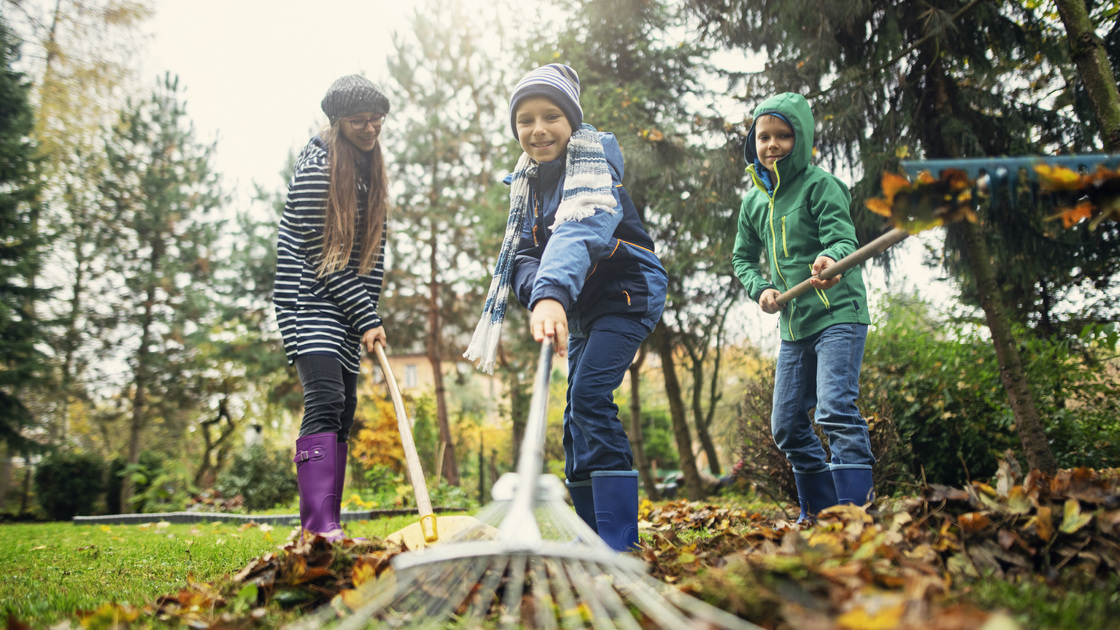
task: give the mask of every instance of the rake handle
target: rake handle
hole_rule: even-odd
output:
[[[546,338],[541,344],[540,352],[525,430],[521,445],[517,468],[518,481],[507,518],[503,521],[501,529],[507,541],[531,547],[541,541],[541,533],[533,514],[539,490],[538,483],[542,470],[546,437],[547,417],[553,347],[551,338]]]
[[[438,540],[438,533],[425,478],[415,444],[410,423],[404,405],[402,396],[386,356],[382,343],[378,340],[374,344],[374,351],[387,383],[397,419],[400,436],[410,478],[413,488],[425,541],[430,543]]]
[[[828,280],[866,261],[905,239],[911,234],[907,231],[899,228],[894,228],[852,253],[836,262],[820,273],[819,278],[823,280]],[[784,305],[808,292],[813,288],[810,279],[806,279],[780,295],[775,301],[780,305]]]

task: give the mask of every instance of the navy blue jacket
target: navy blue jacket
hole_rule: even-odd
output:
[[[599,208],[593,216],[560,224],[554,233],[550,230],[562,198],[566,161],[564,157],[539,165],[538,178],[530,181],[530,206],[515,255],[512,288],[520,304],[530,309],[542,299],[555,299],[563,305],[569,318],[578,317],[581,328],[588,331],[599,317],[610,314],[630,317],[642,322],[652,331],[664,309],[668,277],[654,250],[654,243],[645,230],[635,207],[621,182],[624,171],[623,158],[616,139],[611,133],[599,132],[611,174],[616,205],[613,213]]]

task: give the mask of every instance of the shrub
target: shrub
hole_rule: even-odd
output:
[[[286,452],[271,450],[262,445],[254,445],[235,457],[229,468],[218,475],[214,488],[225,497],[241,496],[247,509],[251,511],[265,510],[289,502],[298,495],[298,485],[293,464]]]
[[[187,472],[182,464],[173,460],[163,460],[156,466],[144,465],[142,456],[142,463],[126,466],[121,474],[131,476],[136,487],[131,500],[131,507],[134,513],[180,511],[191,499],[192,488]]]
[[[1000,374],[995,352],[984,328],[963,320],[941,321],[922,300],[896,296],[886,302],[875,329],[869,334],[861,378],[862,398],[887,400],[901,437],[911,451],[911,474],[932,483],[954,485],[989,478],[996,472],[999,460],[1008,449],[1021,456],[1022,447]],[[1120,387],[1114,368],[1115,333],[1108,329],[1088,328],[1080,338],[1061,340],[1040,339],[1021,329],[1015,331],[1027,378],[1052,449],[1060,467],[1084,466],[1098,469],[1120,465],[1120,407],[1117,403]]]
[[[109,513],[116,513],[120,511],[120,500],[125,474],[131,474],[134,485],[132,509],[138,512],[143,512],[145,508],[143,497],[150,487],[152,477],[159,476],[165,456],[151,451],[141,451],[138,465],[130,466],[125,458],[117,457],[113,458],[109,463],[109,472],[107,480],[106,501]]]
[[[46,457],[38,466],[33,477],[38,503],[52,520],[68,520],[79,514],[92,514],[105,488],[104,480],[105,468],[103,460],[95,455],[75,452],[61,452]]]

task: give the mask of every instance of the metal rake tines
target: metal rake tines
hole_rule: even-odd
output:
[[[1033,167],[1043,164],[1053,167],[1061,167],[1074,171],[1091,172],[1101,166],[1113,169],[1120,168],[1120,154],[1075,154],[1062,156],[1041,156],[994,158],[995,157],[921,160],[902,160],[901,166],[913,180],[921,172],[926,171],[938,178],[946,170],[954,169],[963,171],[982,188],[987,188],[992,200],[1005,200],[1013,207],[1017,204],[1018,190],[1023,189],[1028,191],[1032,200],[1036,200],[1040,194],[1038,190],[1038,175]]]
[[[431,558],[399,571],[405,584],[370,623],[374,627],[473,627],[574,629],[713,628],[753,628],[750,624],[681,593],[647,576],[643,562],[631,557],[598,551],[578,544],[568,545],[549,542],[534,550],[510,554],[499,545],[488,548],[478,546],[487,543],[467,543],[459,553],[448,553],[446,558]],[[440,572],[432,573],[432,563],[442,563]]]

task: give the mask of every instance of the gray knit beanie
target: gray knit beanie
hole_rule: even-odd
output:
[[[337,79],[329,88],[321,103],[322,110],[326,113],[332,125],[341,118],[365,112],[371,112],[379,114],[388,114],[390,110],[390,103],[387,97],[378,85],[360,75],[352,74]]]
[[[580,84],[578,74],[569,66],[561,64],[550,64],[532,70],[519,80],[510,98],[509,112],[511,125],[515,139],[519,137],[515,120],[517,108],[523,100],[535,97],[545,97],[561,109],[567,117],[573,131],[578,130],[582,124],[583,112],[579,101],[580,93]]]

